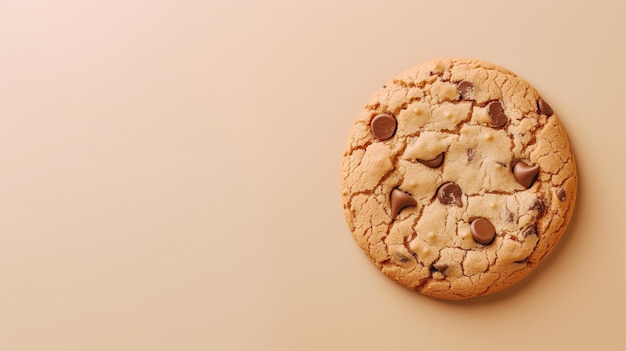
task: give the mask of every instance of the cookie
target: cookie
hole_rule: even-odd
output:
[[[382,272],[400,284],[434,298],[456,300],[491,294],[510,286],[529,274],[551,251],[564,232],[571,217],[576,198],[577,180],[575,161],[565,132],[554,111],[529,84],[510,71],[492,64],[470,59],[445,59],[426,63],[405,71],[381,87],[357,116],[343,154],[341,169],[342,198],[345,217],[356,242]]]

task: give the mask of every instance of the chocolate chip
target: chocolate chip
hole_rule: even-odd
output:
[[[531,226],[523,230],[522,235],[525,237],[532,235],[536,235],[537,233],[536,224]]]
[[[522,161],[519,161],[514,165],[513,172],[516,180],[523,186],[528,189],[532,186],[539,172],[539,166],[537,165],[531,166]]]
[[[488,113],[490,117],[492,127],[496,128],[500,128],[504,126],[508,121],[508,119],[504,112],[501,101],[491,101],[487,106]]]
[[[545,204],[543,200],[538,198],[537,198],[533,203],[530,208],[530,210],[536,210],[538,215],[544,214],[543,213],[545,209]]]
[[[397,125],[396,117],[391,113],[387,112],[376,115],[371,122],[371,130],[372,134],[376,139],[381,140],[386,140],[392,137],[395,133]]]
[[[441,203],[446,204],[455,204],[459,207],[462,207],[462,191],[460,187],[456,184],[452,182],[447,182],[440,186],[437,192],[437,197]]]
[[[475,155],[475,150],[473,149],[468,149],[467,151],[467,155],[468,163],[470,160],[471,162]]]
[[[566,197],[566,192],[564,188],[563,187],[559,187],[561,188],[557,189],[556,194],[558,198],[561,202],[565,201]]]
[[[437,262],[432,265],[432,268],[436,271],[441,272],[443,273],[449,266],[448,264],[442,263]]]
[[[470,82],[465,80],[458,83],[458,89],[460,96],[462,100],[474,100],[469,96],[473,94],[473,84]]]
[[[471,234],[473,239],[480,244],[487,245],[491,243],[495,237],[495,228],[491,222],[484,218],[480,217],[473,220],[470,225]]]
[[[418,205],[417,204],[416,200],[410,195],[396,188],[392,190],[390,197],[391,209],[391,218],[395,219],[399,212],[403,209],[407,207]]]
[[[429,160],[424,160],[418,159],[416,160],[423,164],[430,168],[436,168],[440,166],[443,162],[444,158],[444,153],[442,152],[437,156],[433,159]]]
[[[406,263],[410,261],[411,260],[407,257],[399,253],[398,254],[397,252],[396,257],[401,263]]]
[[[537,113],[548,116],[548,117],[553,115],[553,111],[551,107],[541,98],[540,97],[537,101]]]

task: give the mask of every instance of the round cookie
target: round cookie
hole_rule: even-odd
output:
[[[565,230],[573,211],[577,186],[576,165],[565,131],[551,108],[528,83],[507,70],[492,64],[470,59],[444,59],[426,63],[403,72],[380,88],[357,116],[343,154],[341,176],[343,207],[348,224],[357,243],[383,273],[404,286],[435,298],[457,300],[495,293],[521,280],[551,251]]]

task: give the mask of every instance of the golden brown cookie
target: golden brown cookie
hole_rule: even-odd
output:
[[[576,196],[577,180],[575,162],[565,131],[551,108],[528,83],[507,70],[492,64],[470,59],[444,59],[426,63],[403,72],[387,83],[375,94],[357,116],[344,151],[341,172],[341,183],[344,213],[355,240],[381,271],[402,285],[432,297],[443,299],[463,299],[494,293],[514,284],[527,275],[553,248],[565,230],[573,211]]]

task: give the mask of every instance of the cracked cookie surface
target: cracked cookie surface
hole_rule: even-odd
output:
[[[528,83],[507,70],[492,64],[470,59],[445,59],[426,63],[403,72],[387,83],[375,94],[357,116],[344,151],[341,169],[341,184],[344,213],[355,240],[381,271],[402,285],[432,297],[444,299],[463,299],[497,292],[521,280],[551,251],[565,230],[573,211],[577,186],[576,165],[566,134],[553,110]]]

